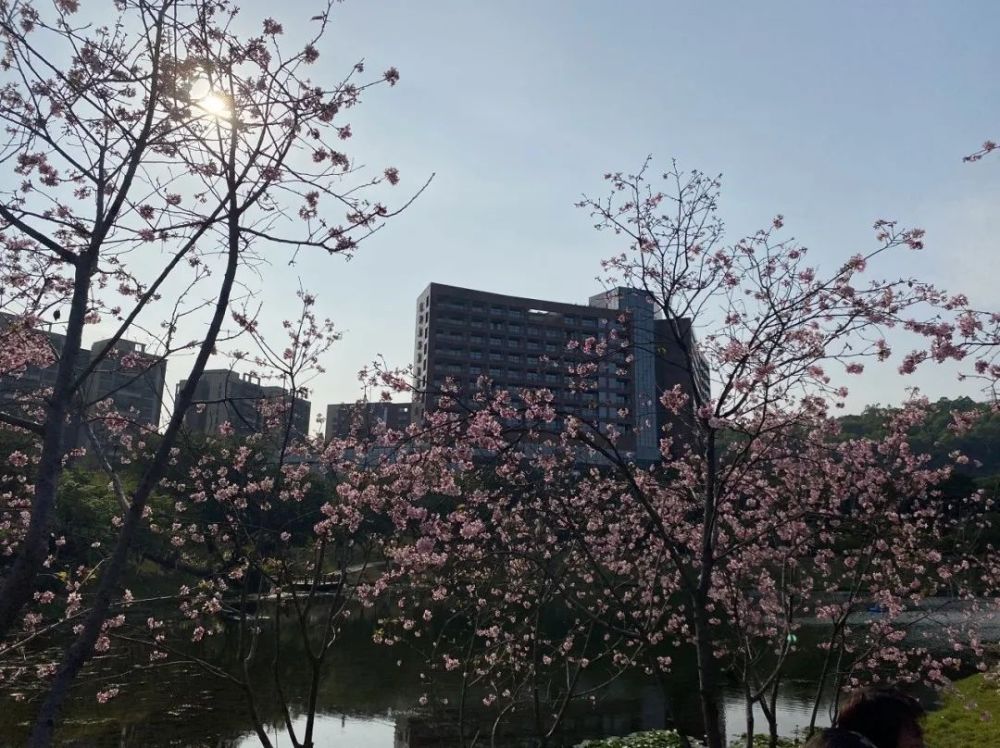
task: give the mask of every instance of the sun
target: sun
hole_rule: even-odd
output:
[[[210,92],[196,101],[197,105],[207,114],[215,118],[224,119],[228,118],[230,114],[230,109],[226,97],[214,92]]]
[[[213,89],[210,81],[203,77],[196,80],[192,85],[190,91],[192,104],[203,112],[204,116],[220,121],[230,119],[232,114],[229,98],[224,94]]]

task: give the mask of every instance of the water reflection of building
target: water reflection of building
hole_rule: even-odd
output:
[[[556,733],[558,740],[551,745],[575,745],[584,740],[598,737],[622,735],[645,730],[662,729],[668,722],[662,696],[658,688],[649,685],[634,696],[610,696],[591,702],[585,699],[576,700],[569,705]],[[453,706],[396,715],[394,748],[443,748],[459,744],[459,708]],[[527,705],[523,708],[512,710],[497,727],[495,745],[501,748],[529,748],[539,744],[532,712]],[[477,731],[488,735],[492,730],[496,711],[467,703],[464,710],[464,735],[467,742]]]

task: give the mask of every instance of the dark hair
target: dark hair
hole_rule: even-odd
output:
[[[856,732],[868,738],[878,748],[897,748],[902,737],[909,734],[921,738],[923,734],[920,721],[925,712],[917,700],[894,688],[869,688],[851,693],[834,722],[835,727]]]
[[[835,728],[831,728],[822,731],[811,738],[803,748],[873,748],[873,742],[858,733],[848,730]]]

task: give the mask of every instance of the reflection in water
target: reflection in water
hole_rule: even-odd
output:
[[[202,746],[214,748],[249,748],[258,744],[240,687],[203,672],[195,663],[171,661],[150,664],[145,649],[116,647],[108,656],[97,658],[79,679],[58,738],[62,746]],[[416,707],[426,689],[419,678],[424,665],[416,655],[402,647],[375,646],[371,641],[372,621],[356,620],[344,627],[338,646],[333,649],[320,689],[315,745],[357,748],[438,748],[457,744],[458,720],[455,708],[440,705],[434,712]],[[620,734],[663,726],[669,718],[660,686],[638,675],[615,681],[596,701],[574,703],[553,746],[572,745],[584,738]],[[277,747],[291,745],[282,728],[278,701],[270,695],[272,668],[276,667],[290,696],[296,723],[302,726],[308,671],[296,650],[297,640],[291,636],[282,641],[279,663],[268,639],[262,639],[252,674],[260,689],[256,691],[258,706]],[[789,680],[782,691],[779,715],[783,734],[808,722],[814,686],[808,681],[820,663],[811,647],[793,662]],[[701,731],[693,657],[682,651],[673,654],[675,669],[666,686],[677,726],[692,735]],[[22,745],[36,705],[33,698],[17,703],[0,691],[0,745]],[[202,642],[192,653],[235,671],[232,659],[234,630],[227,630]],[[530,715],[521,712],[497,727],[498,746],[531,746]],[[733,737],[744,731],[743,703],[737,683],[729,683],[723,696],[727,731]],[[467,719],[486,736],[492,728],[492,713],[467,706]],[[97,703],[95,693],[112,685],[119,687],[122,695],[103,706]]]
[[[665,717],[662,697],[658,689],[649,684],[635,688],[627,688],[604,698],[595,704],[582,701],[570,706],[560,728],[557,744],[573,745],[585,739],[597,736],[616,735],[665,727]],[[442,748],[461,744],[457,709],[438,709],[431,712],[413,712],[396,717],[394,748]],[[472,727],[466,726],[462,733],[467,741],[478,733],[481,739],[494,734],[497,745],[511,748],[535,746],[532,715],[527,711],[512,714],[493,730],[493,715],[482,709],[474,710],[465,719]]]
[[[326,715],[317,720],[314,736],[317,747],[370,748],[393,748],[395,725],[391,716],[351,717],[344,715]],[[290,746],[290,741],[281,727],[268,731],[275,746]],[[255,735],[250,734],[235,744],[240,748],[258,748],[260,743]],[[304,719],[299,721],[304,724]]]

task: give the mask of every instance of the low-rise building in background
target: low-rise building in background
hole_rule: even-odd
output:
[[[185,415],[184,425],[190,432],[211,435],[218,434],[222,425],[227,422],[236,434],[245,436],[261,431],[265,426],[264,408],[268,404],[283,405],[292,409],[292,434],[297,437],[308,435],[310,419],[311,405],[309,401],[293,395],[280,386],[262,385],[260,379],[249,374],[241,374],[230,369],[205,370],[195,389],[193,404]],[[185,385],[186,380],[181,380],[177,386],[178,391]]]
[[[85,377],[70,416],[65,441],[69,448],[87,446],[85,422],[94,421],[99,426],[103,414],[114,411],[124,419],[126,428],[134,431],[158,429],[161,414],[167,361],[146,352],[145,344],[122,339],[109,346],[109,340],[97,341],[89,350],[81,348],[74,367],[74,377]],[[49,362],[43,365],[32,364],[0,375],[0,409],[34,419],[40,415],[45,406],[44,393],[55,385],[59,359],[65,344],[65,336],[56,332],[36,329],[15,331],[18,320],[10,315],[0,315],[0,324],[8,334],[31,335],[51,347]]]

